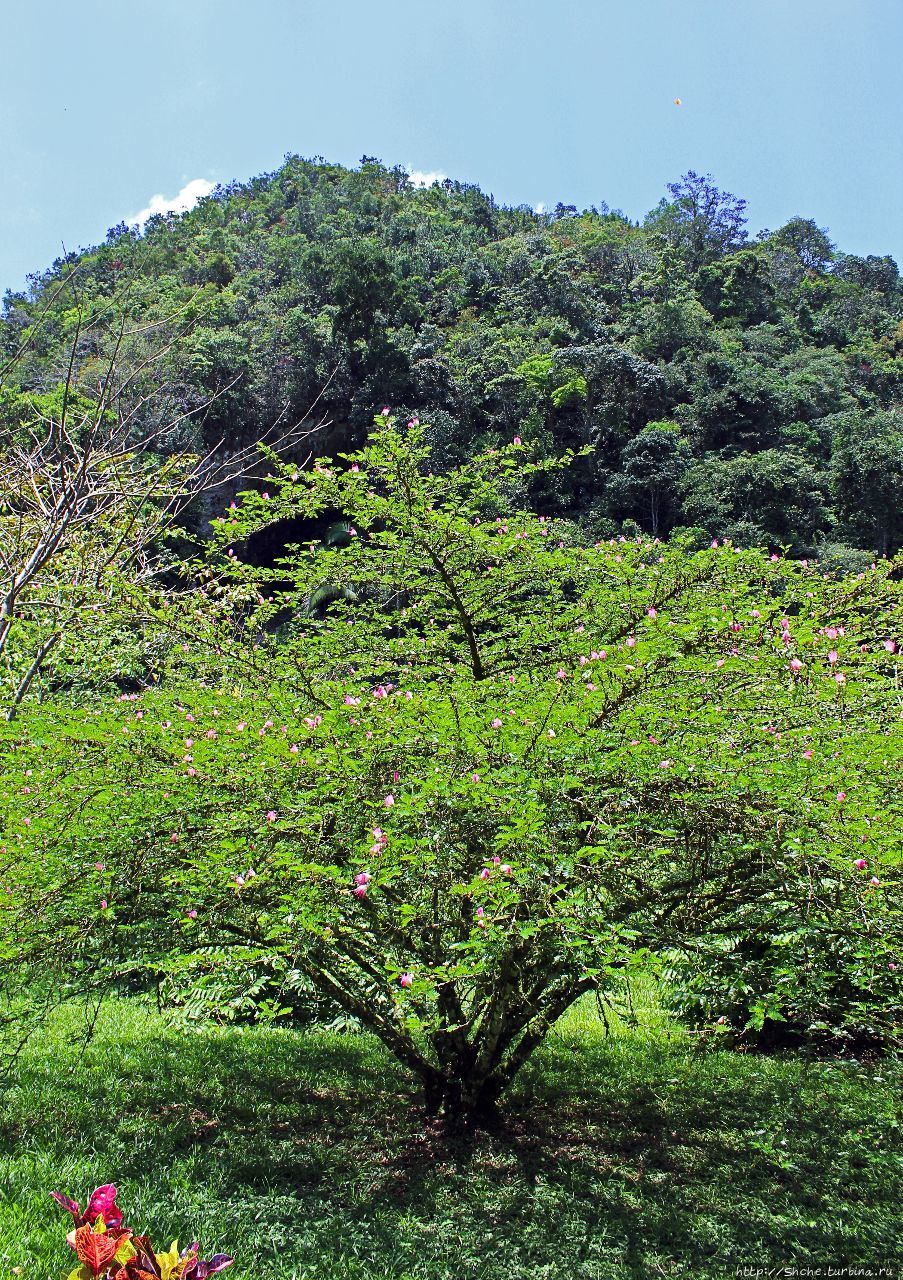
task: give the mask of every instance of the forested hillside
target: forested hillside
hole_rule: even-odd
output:
[[[577,520],[595,538],[640,529],[661,536],[683,527],[695,536],[782,546],[838,567],[855,568],[903,543],[903,286],[892,258],[841,253],[815,221],[799,216],[777,231],[748,234],[744,202],[692,172],[668,187],[668,196],[638,224],[605,205],[583,211],[560,204],[552,214],[501,206],[474,186],[451,181],[416,189],[405,172],[365,157],[358,170],[292,157],[274,174],[220,189],[185,216],[153,216],[142,234],[123,225],[111,229],[104,245],[64,259],[5,300],[0,351],[13,361],[0,392],[0,412],[8,429],[59,398],[73,347],[80,395],[94,396],[124,318],[139,334],[120,341],[117,359],[141,431],[187,414],[160,444],[163,449],[252,443],[276,421],[328,417],[330,451],[361,445],[375,411],[385,404],[428,422],[434,455],[445,466],[518,435],[541,454],[593,446],[575,467],[534,483],[536,509]],[[153,344],[159,358],[143,365]]]

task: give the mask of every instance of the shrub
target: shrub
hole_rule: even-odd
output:
[[[534,472],[519,441],[443,476],[433,475],[421,428],[384,421],[361,453],[302,472],[286,466],[222,522],[198,592],[164,619],[177,635],[168,689],[68,716],[42,711],[7,751],[8,894],[0,919],[6,986],[39,980],[46,990],[102,989],[136,971],[178,975],[212,948],[242,965],[299,974],[375,1034],[421,1080],[427,1104],[453,1128],[494,1120],[498,1098],[559,1016],[583,991],[616,983],[635,966],[680,951],[708,959],[713,936],[776,937],[784,911],[804,916],[815,896],[838,903],[836,920],[865,921],[864,944],[898,907],[899,717],[894,684],[900,588],[892,562],[842,582],[764,552],[714,544],[694,553],[650,538],[579,546],[516,504]],[[315,519],[340,511],[354,532],[347,547],[295,546],[270,573],[240,564],[234,549],[274,521]],[[311,589],[326,580],[341,591],[317,618],[305,608]]]
[[[147,1235],[141,1235],[124,1226],[122,1214],[116,1203],[117,1188],[108,1184],[94,1190],[83,1213],[78,1203],[59,1192],[51,1194],[71,1215],[75,1225],[66,1237],[80,1263],[70,1274],[67,1280],[95,1280],[99,1277],[107,1277],[111,1280],[202,1280],[226,1269],[234,1260],[226,1254],[215,1255],[208,1261],[200,1258],[198,1242],[180,1251],[175,1240],[168,1251],[157,1253]]]

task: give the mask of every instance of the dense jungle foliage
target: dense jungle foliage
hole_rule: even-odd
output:
[[[357,170],[291,156],[276,173],[217,190],[185,216],[156,215],[142,233],[123,224],[110,229],[105,244],[58,261],[20,294],[7,294],[0,332],[0,361],[27,346],[0,394],[0,414],[7,429],[60,396],[74,342],[79,383],[90,389],[106,366],[116,320],[125,314],[153,341],[172,343],[165,364],[143,369],[140,339],[117,357],[134,363],[134,387],[148,396],[135,424],[144,430],[184,416],[161,443],[170,451],[218,444],[233,450],[256,439],[274,422],[302,419],[312,406],[331,423],[316,452],[358,447],[382,404],[429,421],[434,460],[449,467],[518,433],[540,455],[594,446],[579,465],[537,484],[530,500],[538,512],[577,519],[596,537],[626,532],[667,536],[676,526],[747,545],[787,546],[795,556],[853,570],[900,547],[903,535],[903,288],[892,258],[842,254],[813,220],[797,216],[777,231],[748,235],[744,202],[692,171],[668,187],[668,196],[638,224],[603,203],[586,211],[560,204],[551,214],[501,206],[476,186],[450,181],[416,189],[405,171],[365,157]]]

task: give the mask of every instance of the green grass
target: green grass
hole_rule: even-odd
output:
[[[70,1008],[24,1054],[0,1102],[0,1280],[17,1266],[28,1279],[63,1276],[73,1264],[64,1240],[67,1221],[48,1196],[57,1187],[81,1199],[97,1182],[117,1181],[127,1220],[163,1241],[200,1238],[208,1249],[235,1252],[234,1280],[605,1280],[626,1277],[730,1277],[740,1267],[883,1266],[896,1275],[903,1260],[900,1202],[902,1065],[865,1065],[701,1051],[655,1009],[653,991],[639,990],[640,1030],[610,1018],[608,1034],[590,1001],[569,1013],[509,1097],[507,1133],[451,1147],[421,1123],[412,1087],[375,1041],[365,1035],[258,1030],[174,1031],[136,1000],[110,1004],[87,1051],[78,1045],[79,1015]]]

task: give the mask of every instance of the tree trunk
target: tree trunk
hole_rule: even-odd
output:
[[[442,1076],[437,1074],[423,1081],[427,1114],[440,1120],[445,1134],[451,1137],[463,1137],[480,1130],[497,1131],[501,1125],[501,1116],[498,1105],[498,1099],[506,1081],[496,1078]]]
[[[506,1007],[502,1000],[494,1015],[488,1009],[479,1043],[472,1043],[463,1038],[450,1044],[445,1036],[434,1037],[439,1065],[419,1066],[418,1072],[424,1091],[427,1114],[440,1119],[447,1136],[463,1136],[480,1129],[492,1131],[501,1128],[502,1120],[498,1105],[500,1096],[545,1038],[549,1029],[582,992],[596,986],[596,979],[583,975],[553,975],[513,1006]]]

